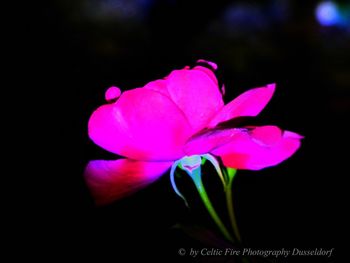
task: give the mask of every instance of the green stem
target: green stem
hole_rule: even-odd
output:
[[[240,233],[238,227],[235,217],[233,202],[232,187],[233,181],[235,177],[236,173],[236,171],[237,170],[228,168],[227,170],[228,176],[228,183],[226,186],[226,190],[225,192],[226,196],[226,200],[228,212],[232,228],[236,237],[239,240],[237,241],[241,241]]]
[[[227,240],[233,242],[233,238],[225,226],[216,212],[208,196],[203,184],[201,177],[201,172],[199,167],[192,172],[192,176],[191,176],[194,182],[196,187],[203,202],[210,215],[220,230]]]

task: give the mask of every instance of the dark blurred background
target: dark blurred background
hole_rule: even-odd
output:
[[[36,158],[42,163],[35,173],[40,176],[39,191],[33,191],[35,198],[22,201],[22,205],[30,205],[32,211],[26,216],[35,218],[35,226],[28,223],[35,233],[43,232],[39,248],[33,252],[51,251],[52,257],[60,256],[81,259],[95,255],[99,256],[98,262],[126,262],[121,257],[159,258],[168,261],[191,260],[177,256],[177,249],[204,245],[171,228],[175,223],[196,221],[215,229],[200,207],[190,212],[172,190],[167,175],[145,190],[109,206],[100,208],[95,207],[82,177],[84,167],[89,160],[116,157],[93,144],[87,136],[87,122],[92,112],[104,102],[104,91],[113,84],[124,90],[142,86],[152,80],[165,77],[171,70],[194,64],[199,58],[214,61],[219,65],[218,77],[226,86],[226,103],[247,89],[277,82],[277,90],[272,100],[259,117],[259,122],[275,125],[305,135],[301,149],[291,158],[278,166],[257,172],[239,171],[234,192],[238,223],[240,227],[244,246],[255,248],[301,247],[306,248],[333,248],[338,240],[338,213],[335,208],[340,205],[339,178],[346,175],[344,161],[348,155],[339,153],[345,145],[350,101],[350,5],[348,1],[294,1],[290,0],[240,1],[130,0],[62,0],[49,2],[40,7],[40,13],[29,22],[33,29],[25,40],[29,58],[26,62],[28,73],[36,82],[30,91],[42,98],[38,114],[42,114],[40,138],[46,148]],[[335,259],[308,258],[309,262],[331,262]],[[102,260],[106,256],[110,256],[109,260]]]

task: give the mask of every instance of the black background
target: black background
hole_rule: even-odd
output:
[[[171,70],[191,65],[199,58],[216,62],[220,68],[219,77],[225,84],[227,92],[225,102],[229,101],[247,89],[274,82],[278,84],[275,96],[259,117],[259,122],[277,125],[305,136],[300,150],[290,159],[275,167],[256,172],[239,171],[235,187],[235,203],[244,246],[255,248],[280,248],[284,247],[321,248],[336,247],[339,216],[335,208],[341,204],[339,178],[346,174],[340,152],[345,142],[349,108],[349,47],[349,32],[342,28],[320,26],[314,18],[314,11],[317,1],[289,1],[288,16],[283,20],[273,19],[269,12],[272,1],[244,1],[258,6],[269,22],[265,28],[256,27],[242,23],[233,31],[226,30],[221,19],[225,11],[238,1],[170,1],[154,1],[147,15],[140,20],[94,19],[82,15],[82,1],[55,1],[40,7],[39,14],[28,21],[30,29],[23,37],[25,58],[23,78],[34,82],[29,90],[35,118],[25,118],[25,127],[35,134],[30,139],[33,148],[40,152],[30,157],[30,165],[26,166],[26,174],[35,185],[29,189],[24,185],[28,193],[18,203],[16,209],[21,211],[23,230],[15,241],[35,246],[30,251],[36,258],[57,257],[83,259],[98,256],[98,262],[125,262],[122,257],[146,259],[160,258],[167,261],[191,260],[187,257],[181,258],[177,255],[178,249],[205,246],[170,228],[178,222],[201,221],[214,229],[200,207],[189,212],[171,189],[168,176],[164,176],[148,188],[107,207],[96,208],[83,180],[83,170],[88,160],[116,158],[93,144],[87,136],[87,122],[94,109],[104,103],[104,90],[114,84],[125,90],[141,86],[152,80],[166,76]],[[335,259],[313,258],[308,261],[331,262]]]

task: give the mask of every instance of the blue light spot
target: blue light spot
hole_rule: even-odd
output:
[[[317,19],[320,24],[324,26],[330,26],[335,25],[341,22],[341,17],[338,5],[332,2],[321,2],[317,7],[315,13]]]

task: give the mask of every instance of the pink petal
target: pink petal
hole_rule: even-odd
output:
[[[221,157],[225,166],[240,169],[258,170],[267,167],[276,165],[293,155],[300,146],[300,139],[303,137],[293,132],[286,131],[282,133],[276,126],[264,126],[262,127],[258,127],[249,132],[244,132],[236,133],[232,138],[230,142],[218,148],[214,149],[212,153]]]
[[[153,81],[152,81],[145,85],[143,88],[153,90],[161,93],[166,96],[170,98],[170,95],[167,89],[167,81],[162,79],[157,80]]]
[[[105,105],[97,109],[92,115],[89,121],[89,136],[96,144],[109,151],[132,159],[141,160],[175,160],[183,156],[182,148],[187,139],[191,136],[192,130],[188,123],[186,118],[178,108],[169,98],[154,90],[138,88],[123,93],[121,97],[113,104]]]
[[[217,79],[212,71],[202,66],[197,66],[191,70],[186,69],[173,71],[166,79],[167,83],[167,87],[170,97],[186,115],[192,127],[197,131],[205,127],[209,121],[223,106],[223,102],[219,87],[218,86]]]
[[[97,160],[89,162],[85,170],[85,174],[84,174],[87,184],[90,189],[95,200],[98,205],[107,204],[131,194],[147,186],[159,178],[172,164],[171,162],[147,162],[135,161],[128,159],[118,159],[120,160],[113,161]]]
[[[241,133],[241,128],[224,129],[226,130],[215,129],[209,129],[201,131],[203,132],[198,133],[190,138],[184,147],[184,151],[187,156],[204,154],[208,153],[217,148],[230,142],[235,135]]]
[[[193,155],[204,154],[210,152],[215,149],[228,143],[229,143],[238,136],[247,133],[248,128],[229,128],[227,129],[215,128],[204,130],[196,134],[189,139],[184,147],[184,151],[188,156]],[[278,127],[274,126],[264,126],[258,128],[252,127],[250,133],[252,139],[257,143],[268,145],[272,145],[281,138],[282,132]]]
[[[236,117],[243,116],[255,116],[259,114],[263,108],[264,108],[271,98],[275,90],[275,84],[270,84],[265,87],[257,88],[249,90],[239,96],[221,109],[210,122],[209,126],[212,127],[216,126],[218,123],[229,120]]]
[[[262,145],[270,146],[275,144],[281,139],[282,135],[282,130],[279,128],[275,126],[261,126],[263,127],[258,127],[252,130],[250,134],[251,138],[257,143],[259,143]]]

